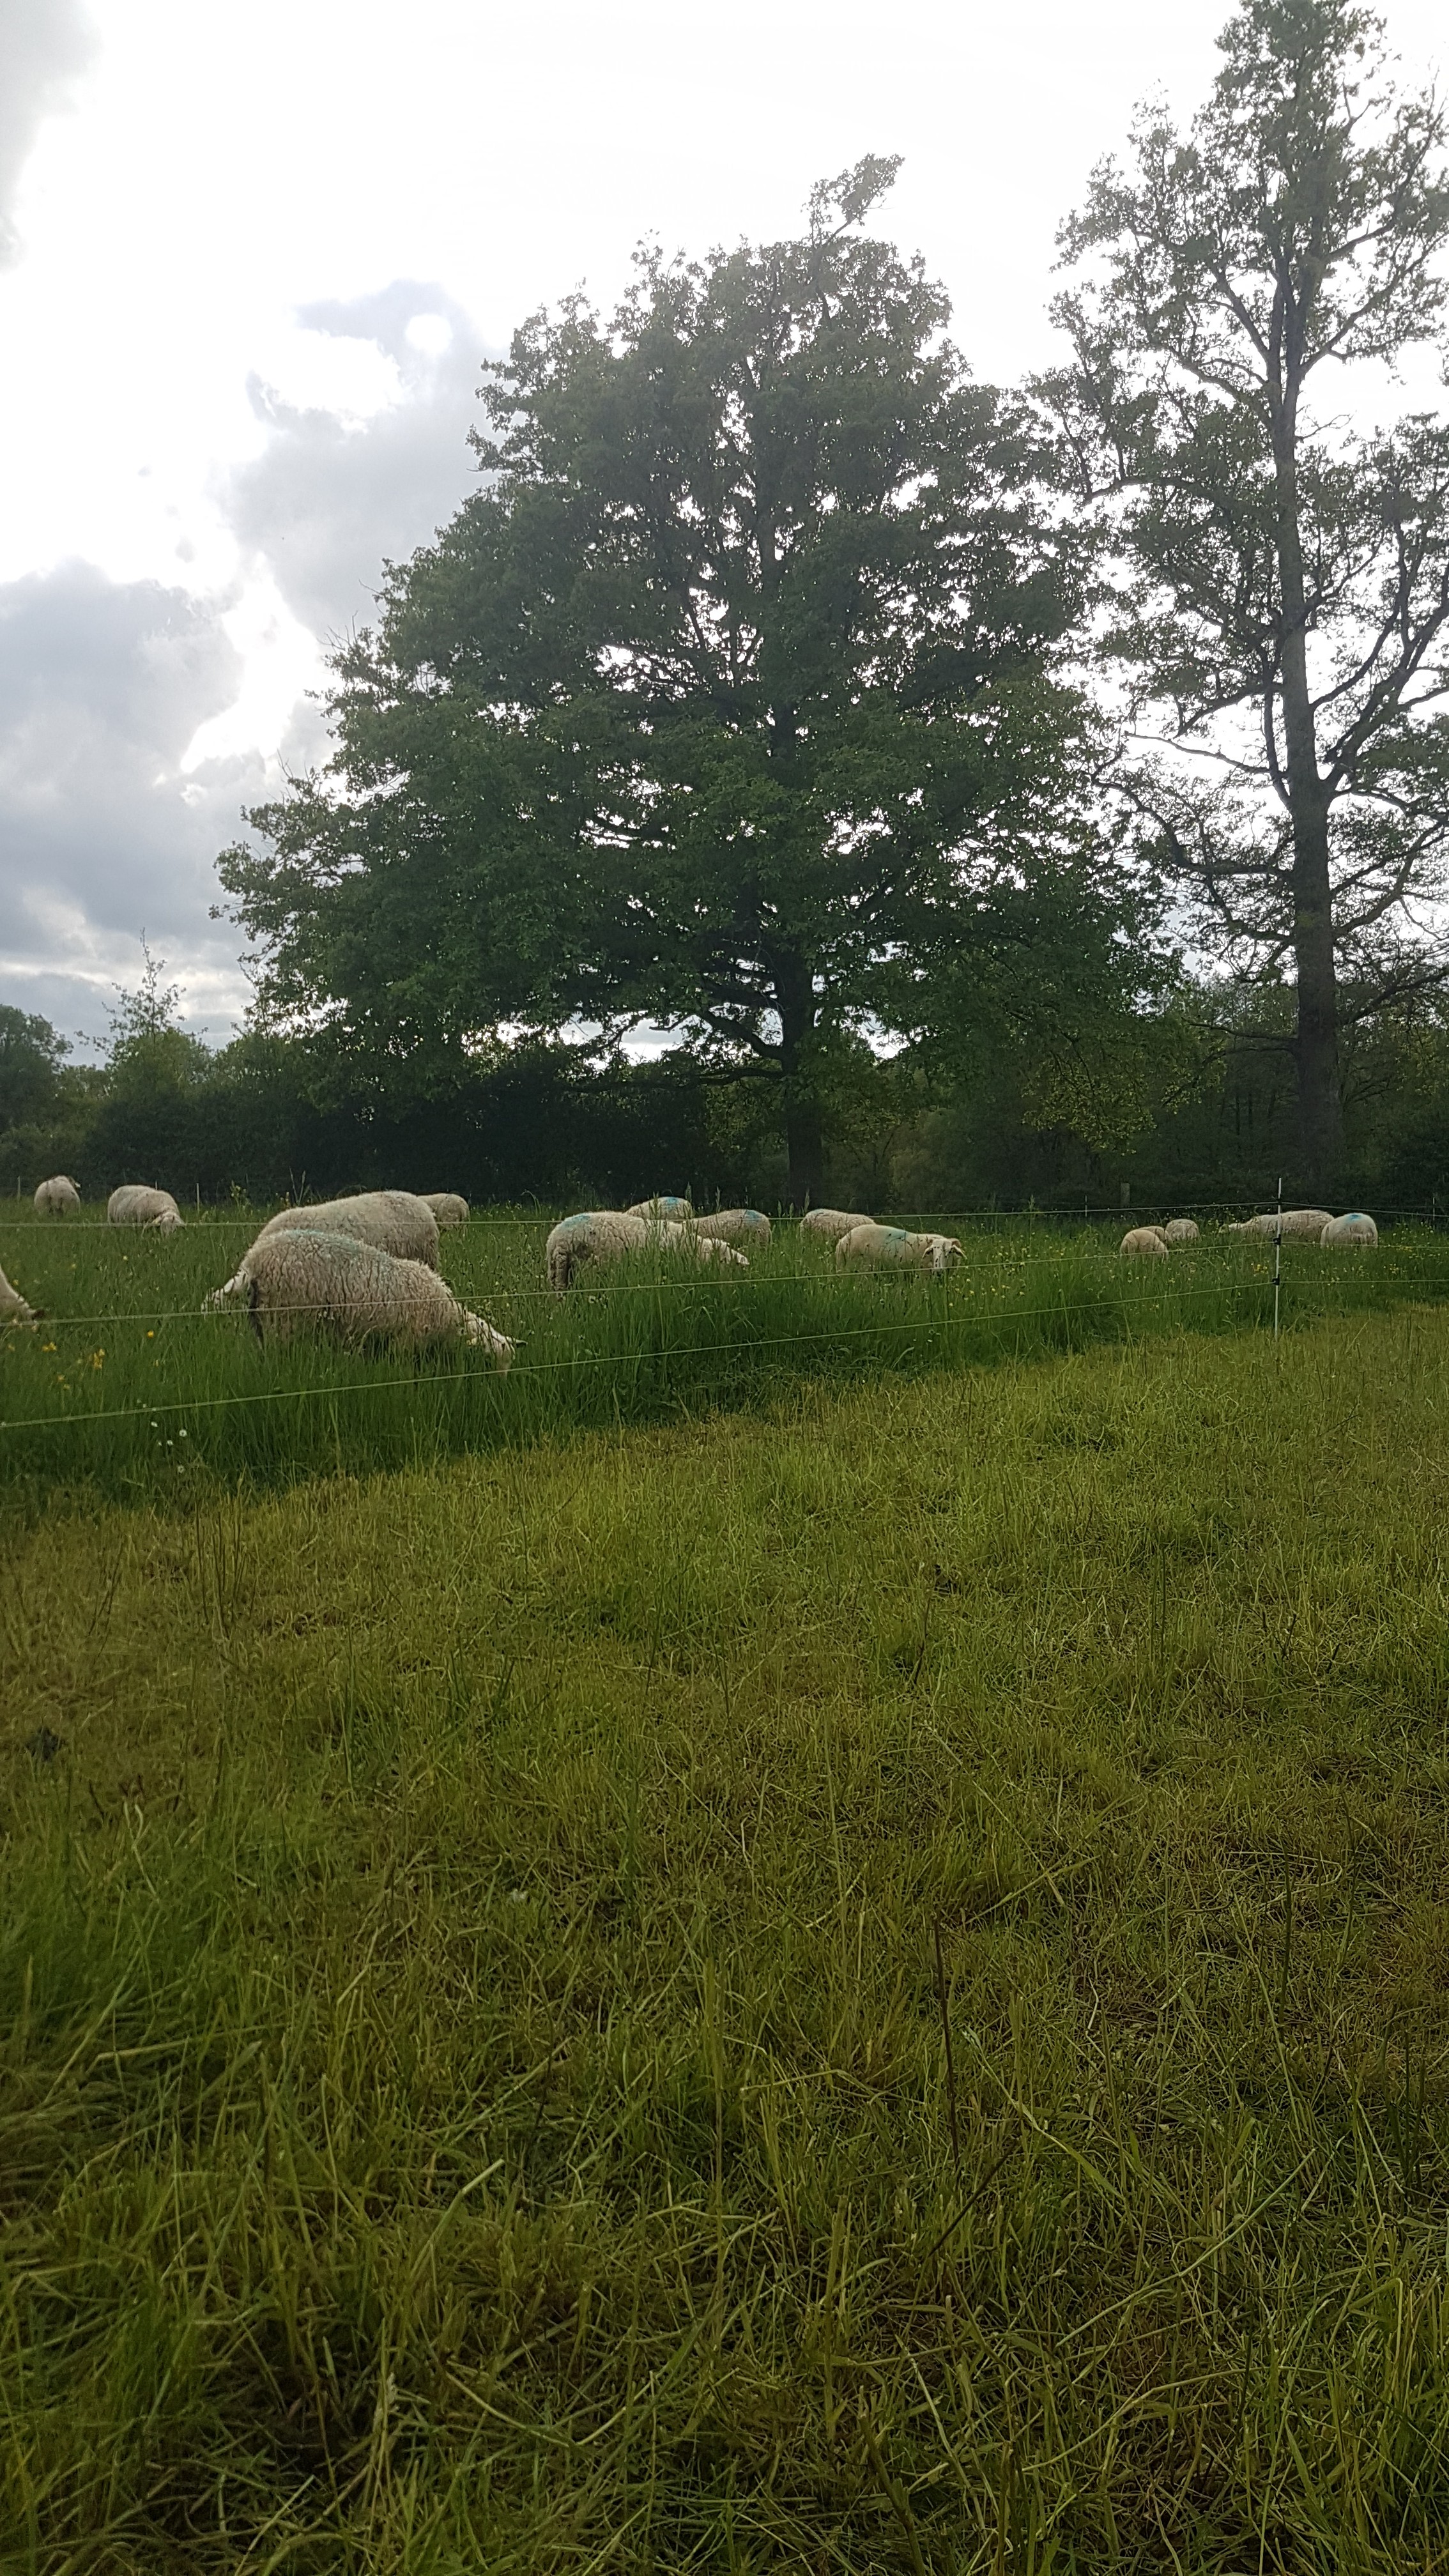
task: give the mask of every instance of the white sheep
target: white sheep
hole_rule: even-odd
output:
[[[826,1208],[810,1208],[800,1218],[800,1231],[833,1243],[853,1231],[875,1222],[865,1215]]]
[[[113,1226],[150,1228],[165,1233],[173,1232],[182,1226],[183,1221],[175,1200],[167,1191],[142,1185],[123,1185],[112,1192],[107,1205],[107,1222]]]
[[[1285,1209],[1281,1214],[1281,1231],[1284,1239],[1308,1238],[1319,1242],[1324,1226],[1332,1221],[1331,1212],[1319,1209]],[[1229,1223],[1224,1230],[1230,1234],[1251,1235],[1274,1239],[1280,1220],[1275,1210],[1238,1223]]]
[[[257,1242],[278,1231],[314,1231],[343,1235],[404,1260],[419,1260],[436,1271],[439,1257],[439,1222],[430,1204],[415,1194],[394,1190],[379,1190],[281,1211],[261,1228]]]
[[[1119,1248],[1119,1256],[1127,1258],[1168,1258],[1168,1245],[1162,1230],[1155,1227],[1145,1226],[1129,1230],[1122,1238]]]
[[[687,1221],[691,1215],[691,1206],[688,1197],[661,1194],[634,1204],[625,1213],[647,1220]]]
[[[461,1227],[469,1223],[469,1203],[457,1193],[444,1191],[419,1194],[425,1204],[431,1208],[440,1230]]]
[[[689,1219],[696,1236],[736,1244],[748,1243],[759,1248],[768,1246],[772,1233],[770,1221],[764,1213],[750,1208],[733,1208]]]
[[[308,1228],[270,1230],[250,1247],[233,1279],[206,1301],[208,1310],[230,1295],[245,1290],[257,1337],[285,1342],[299,1331],[318,1330],[347,1345],[378,1339],[418,1346],[455,1339],[486,1347],[503,1371],[508,1367],[515,1346],[480,1317],[465,1309],[434,1270],[420,1261],[400,1258],[351,1236]]]
[[[81,1206],[80,1194],[74,1181],[65,1176],[54,1176],[38,1185],[34,1194],[34,1204],[38,1214],[60,1218],[66,1211]]]
[[[1362,1212],[1352,1212],[1332,1219],[1325,1225],[1319,1238],[1322,1248],[1348,1247],[1375,1248],[1378,1242],[1378,1229],[1372,1217]]]
[[[0,1326],[29,1324],[37,1320],[37,1313],[11,1284],[0,1268]]]
[[[837,1268],[860,1266],[901,1266],[927,1269],[938,1275],[964,1258],[960,1240],[935,1233],[913,1233],[899,1227],[890,1227],[865,1219],[836,1241],[834,1258]]]
[[[578,1269],[585,1265],[604,1267],[654,1249],[687,1255],[698,1263],[713,1262],[749,1267],[745,1257],[725,1242],[697,1235],[693,1226],[670,1221],[648,1221],[633,1211],[596,1211],[580,1212],[561,1221],[549,1234],[545,1249],[546,1272],[550,1287],[560,1295],[569,1288]]]
[[[1165,1243],[1172,1249],[1200,1240],[1200,1229],[1194,1220],[1179,1217],[1171,1220],[1161,1229]]]

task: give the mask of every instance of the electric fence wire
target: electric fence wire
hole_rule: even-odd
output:
[[[789,1349],[906,1333],[933,1338],[987,1323],[994,1327],[1093,1312],[1096,1302],[1061,1300],[1040,1306],[940,1319],[916,1318],[839,1327],[829,1331],[700,1344],[689,1342],[642,1348],[632,1352],[566,1353],[548,1362],[519,1364],[501,1372],[491,1367],[410,1374],[393,1378],[326,1382],[300,1388],[284,1385],[238,1394],[171,1399],[61,1414],[0,1419],[0,1432],[49,1430],[121,1420],[152,1424],[162,1415],[190,1414],[238,1406],[448,1384],[472,1388],[484,1382],[502,1389],[526,1377],[563,1378],[573,1369],[613,1366],[622,1372],[656,1368],[660,1362]],[[1201,1289],[1174,1292],[1183,1298],[1221,1295],[1220,1283]]]

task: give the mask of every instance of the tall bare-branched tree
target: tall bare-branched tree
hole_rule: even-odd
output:
[[[1243,0],[1220,38],[1223,68],[1186,136],[1155,108],[1138,113],[1129,171],[1105,163],[1060,238],[1072,282],[1053,310],[1072,341],[1072,363],[1039,382],[1076,493],[1098,509],[1111,581],[1105,640],[1128,678],[1131,742],[1119,774],[1208,933],[1236,967],[1296,985],[1295,1049],[1304,1181],[1327,1189],[1341,1154],[1341,1047],[1346,1026],[1446,971],[1425,904],[1440,892],[1449,832],[1449,423],[1397,400],[1392,426],[1365,435],[1341,415],[1372,418],[1406,353],[1442,348],[1449,215],[1443,119],[1433,96],[1399,96],[1386,74],[1381,23],[1349,0]]]

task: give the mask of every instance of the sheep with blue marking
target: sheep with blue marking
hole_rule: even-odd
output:
[[[742,1206],[693,1217],[689,1222],[696,1237],[762,1249],[770,1243],[772,1232],[770,1220],[763,1212]]]
[[[545,1252],[547,1282],[557,1295],[567,1292],[581,1268],[603,1268],[654,1250],[679,1255],[698,1263],[714,1262],[748,1267],[747,1258],[727,1242],[698,1235],[693,1226],[667,1221],[649,1221],[634,1211],[592,1211],[582,1211],[561,1221],[548,1235]]]
[[[652,1221],[665,1220],[678,1223],[689,1221],[692,1211],[688,1196],[661,1194],[634,1204],[625,1213]]]
[[[1378,1231],[1373,1217],[1356,1210],[1334,1218],[1325,1224],[1319,1239],[1322,1249],[1351,1248],[1368,1249],[1377,1247]]]
[[[862,1267],[903,1267],[927,1270],[939,1276],[964,1258],[960,1240],[935,1233],[919,1233],[866,1220],[837,1239],[834,1258],[837,1268]]]

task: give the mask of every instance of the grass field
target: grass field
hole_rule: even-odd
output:
[[[750,1408],[693,1420],[658,1365],[644,1392],[674,1419],[567,1432],[373,1475],[350,1415],[330,1474],[226,1488],[227,1451],[126,1503],[13,1489],[5,1549],[0,1871],[0,2564],[60,2572],[757,2570],[1395,2572],[1449,2567],[1449,1315],[1416,1306],[1237,1336],[1174,1331],[1172,1282],[1125,1280],[1070,1246],[1063,1276],[1098,1280],[1100,1347],[1013,1361],[1000,1317],[1037,1291],[983,1251],[967,1284],[1000,1294],[993,1368],[929,1365],[945,1323],[924,1289],[867,1310],[916,1334],[909,1374],[752,1382]],[[193,1227],[181,1247],[130,1246],[132,1318],[212,1280]],[[1299,1290],[1387,1299],[1431,1284],[1432,1244]],[[186,1324],[163,1349],[168,1391],[201,1346],[223,1392],[254,1355]],[[647,1296],[544,1316],[537,1334],[609,1335]],[[1215,1318],[1230,1321],[1234,1282],[1206,1255]]]
[[[258,1211],[195,1218],[174,1238],[113,1231],[96,1222],[52,1224],[0,1211],[0,1266],[48,1318],[40,1334],[0,1333],[0,1492],[37,1507],[56,1492],[162,1499],[215,1483],[271,1486],[314,1473],[390,1468],[571,1434],[581,1428],[684,1419],[770,1400],[799,1383],[866,1381],[1177,1332],[1233,1330],[1272,1319],[1272,1246],[1212,1234],[1165,1265],[1118,1260],[1119,1225],[1073,1230],[940,1219],[965,1237],[967,1260],[946,1278],[838,1276],[827,1248],[786,1227],[748,1269],[687,1273],[658,1260],[616,1270],[561,1302],[544,1289],[543,1242],[552,1216],[499,1213],[442,1238],[443,1273],[462,1296],[520,1343],[505,1382],[478,1350],[347,1353],[303,1340],[285,1352],[258,1350],[244,1314],[203,1315],[204,1295],[228,1276],[260,1220]],[[1449,1297],[1449,1235],[1404,1226],[1373,1255],[1284,1246],[1285,1318],[1292,1328],[1316,1317]]]

